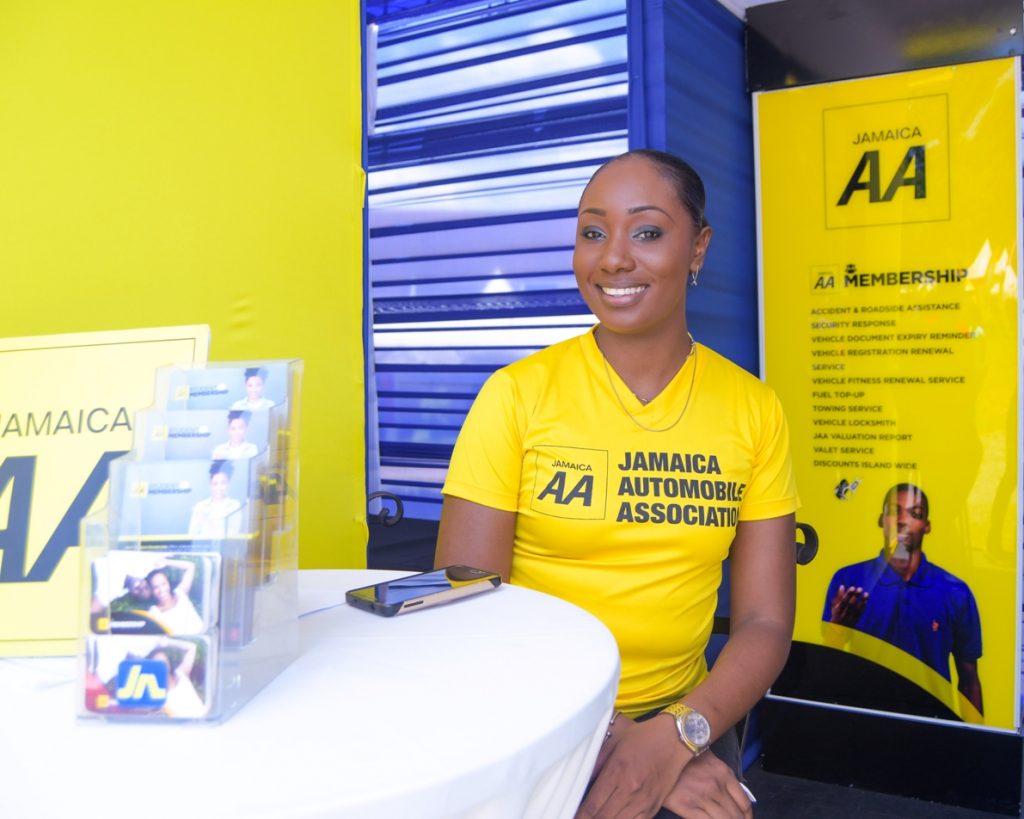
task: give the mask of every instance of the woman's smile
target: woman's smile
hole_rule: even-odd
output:
[[[641,293],[646,289],[647,285],[638,285],[640,286],[622,287],[614,287],[600,286],[600,288],[607,296],[614,297],[622,297],[629,296]]]

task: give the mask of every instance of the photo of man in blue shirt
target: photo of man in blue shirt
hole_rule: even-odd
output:
[[[911,483],[899,483],[887,492],[878,523],[884,534],[883,548],[877,558],[841,568],[833,575],[825,600],[823,620],[864,632],[894,645],[925,663],[946,679],[950,680],[949,659],[952,655],[958,678],[957,689],[983,714],[982,692],[978,669],[982,646],[979,612],[973,595],[966,583],[928,560],[922,549],[923,537],[931,531],[928,500],[923,490]]]

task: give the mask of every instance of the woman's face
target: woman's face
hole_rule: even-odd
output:
[[[670,182],[663,178],[651,160],[632,156],[608,165],[592,179],[581,200],[573,262],[577,284],[585,302],[608,331],[636,336],[655,336],[661,332],[680,333],[684,327],[687,278],[690,270],[701,267],[710,237],[710,228],[697,229]]]
[[[257,401],[262,397],[263,387],[263,380],[259,375],[254,375],[246,379],[245,383],[247,398],[248,402],[253,403]]]
[[[228,476],[222,472],[217,472],[210,478],[210,490],[211,498],[215,500],[223,500],[227,495],[229,484]]]
[[[161,572],[152,576],[150,581],[153,597],[158,605],[170,602],[173,598],[169,580],[166,575]]]
[[[228,427],[228,435],[229,441],[233,446],[237,446],[243,443],[246,437],[247,425],[244,419],[239,417],[230,421]]]

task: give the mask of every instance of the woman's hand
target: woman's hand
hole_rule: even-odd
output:
[[[655,717],[642,723],[636,723],[620,715],[611,729],[613,735],[604,742],[595,767],[596,776],[588,793],[576,815],[578,819],[648,818],[656,814],[675,785],[688,762],[693,761],[693,755],[679,740],[674,721],[668,718]]]
[[[753,815],[752,803],[728,765],[716,757],[713,752],[706,752],[686,766],[681,776],[666,799],[663,806],[684,819],[751,819]]]

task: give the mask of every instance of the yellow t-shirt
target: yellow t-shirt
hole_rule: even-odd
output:
[[[775,393],[761,381],[701,344],[666,389],[645,407],[603,361],[592,331],[555,345],[497,371],[483,386],[459,435],[443,492],[487,506],[517,513],[511,582],[567,599],[592,613],[608,626],[618,642],[622,665],[617,707],[633,716],[672,702],[691,689],[707,674],[704,653],[711,632],[723,559],[727,557],[738,521],[773,518],[794,512],[798,505],[785,419]]]

